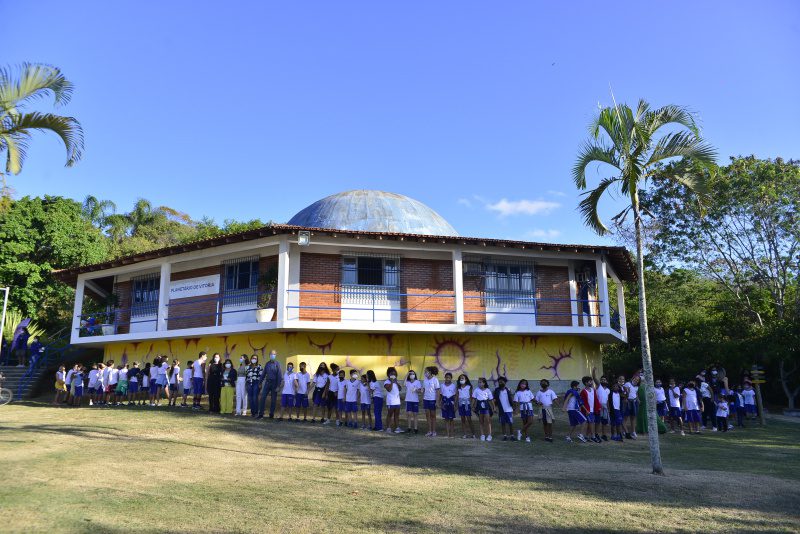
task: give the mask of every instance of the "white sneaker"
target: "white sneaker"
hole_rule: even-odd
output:
[[[486,441],[486,437],[485,435],[481,435],[480,437],[480,441]]]
[[[522,440],[522,435],[521,430],[518,430],[517,433],[517,440],[520,441]]]
[[[398,428],[394,430],[394,433],[398,434],[400,433],[404,433],[404,431],[400,428],[398,426]]]
[[[715,427],[713,428],[712,429],[713,432],[717,432],[719,430]]]
[[[431,434],[433,433],[429,432],[425,434],[425,437],[430,437],[433,435]]]
[[[525,442],[529,443],[531,442],[531,438],[530,437],[526,437],[525,440]]]
[[[680,432],[681,436],[685,436],[685,432],[683,431]]]
[[[636,432],[632,432],[631,434],[634,440],[635,438],[636,440],[637,436]]]
[[[565,439],[566,442],[571,443],[574,441],[568,436],[566,436]]]
[[[581,434],[578,434],[577,438],[583,443],[587,443],[587,439]]]
[[[487,437],[486,435],[486,441],[490,442],[491,440],[492,442],[492,435],[488,435]]]
[[[435,433],[434,431],[432,434],[431,432],[431,437],[436,437],[437,435],[436,431]]]
[[[701,426],[701,428],[700,426],[701,430],[706,430],[706,426]]]

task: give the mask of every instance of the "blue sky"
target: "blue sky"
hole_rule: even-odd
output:
[[[191,1],[15,2],[0,0],[3,50],[0,62],[41,61],[59,66],[77,86],[73,100],[62,112],[79,118],[87,134],[84,160],[72,169],[63,168],[64,152],[54,137],[38,136],[22,173],[10,181],[18,196],[52,194],[81,199],[88,194],[112,200],[126,211],[139,196],[186,212],[195,218],[286,220],[306,205],[331,193],[359,187],[404,193],[434,207],[463,235],[563,242],[605,242],[583,226],[575,210],[579,197],[569,173],[596,106],[611,103],[610,86],[617,101],[685,104],[699,114],[705,137],[719,149],[722,163],[731,155],[800,158],[800,3],[794,2],[494,2],[443,1],[431,2],[209,2]],[[614,203],[606,202],[604,212],[613,213]]]

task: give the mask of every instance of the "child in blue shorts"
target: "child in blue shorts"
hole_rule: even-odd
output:
[[[414,370],[410,370],[405,381],[405,395],[407,419],[407,432],[411,432],[418,433],[419,392],[422,388],[422,384],[417,378]]]
[[[564,406],[568,414],[570,429],[569,435],[565,439],[568,443],[572,443],[577,428],[586,423],[587,419],[581,412],[583,403],[578,390],[579,381],[573,380],[570,384],[570,389],[565,393],[564,400]],[[577,439],[584,443],[588,441],[578,430]]]
[[[492,416],[491,402],[493,399],[493,395],[491,391],[488,387],[488,381],[483,377],[478,378],[478,386],[473,391],[472,396],[475,402],[475,410],[478,414],[481,431],[480,441],[492,441],[491,415]]]
[[[361,412],[361,417],[362,421],[361,428],[363,430],[373,428],[372,410],[371,411],[372,404],[369,383],[367,374],[361,375],[361,382],[359,386],[359,393]],[[367,426],[367,418],[369,421],[369,426]]]
[[[455,408],[456,398],[456,385],[452,380],[452,373],[448,372],[444,376],[444,382],[440,387],[441,409],[442,418],[445,420],[447,438],[455,438],[454,431]]]
[[[503,432],[503,441],[516,441],[517,438],[513,435],[513,396],[506,386],[506,378],[502,376],[498,378],[498,386],[494,392],[494,398],[495,404],[498,410],[498,414],[502,432]]]
[[[529,389],[527,380],[523,379],[518,382],[514,397],[514,402],[520,414],[523,424],[522,429],[517,431],[517,439],[530,443],[531,439],[529,435],[529,429],[533,423],[534,417],[533,404],[534,396],[533,392]]]

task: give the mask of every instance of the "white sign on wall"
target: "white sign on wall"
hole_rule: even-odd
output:
[[[170,300],[192,297],[219,294],[220,275],[217,274],[170,282],[169,296]]]

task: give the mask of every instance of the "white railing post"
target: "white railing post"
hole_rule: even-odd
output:
[[[464,325],[464,301],[463,278],[463,259],[461,250],[453,250],[452,253],[453,286],[454,292],[455,316],[455,324]]]
[[[610,327],[610,312],[608,288],[606,263],[605,256],[603,256],[596,260],[596,268],[598,283],[597,299],[601,301],[599,308],[601,317],[600,326],[605,327]]]
[[[171,263],[167,262],[161,264],[160,275],[159,297],[157,313],[156,331],[166,331],[168,328],[168,315],[170,295],[171,269]]]
[[[280,324],[288,319],[288,312],[287,307],[289,299],[288,291],[290,287],[289,280],[290,258],[290,244],[286,235],[279,243],[278,264],[277,310],[278,315],[277,319]]]
[[[82,307],[84,298],[85,282],[85,278],[79,275],[77,279],[72,324],[70,335],[70,343],[73,344],[77,342],[80,335],[80,330]]]
[[[569,291],[571,318],[571,324],[574,328],[579,326],[578,322],[579,304],[577,300],[577,286],[574,262],[569,260],[568,265]]]

